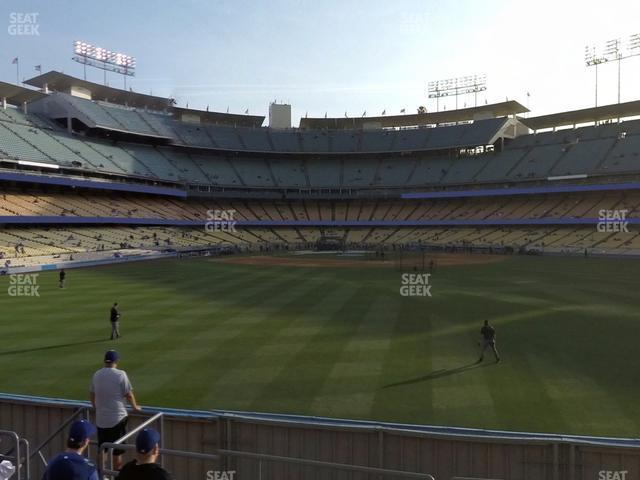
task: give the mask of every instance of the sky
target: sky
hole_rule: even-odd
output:
[[[41,64],[43,72],[55,70],[82,78],[84,68],[71,60],[75,39],[136,57],[136,75],[126,83],[136,91],[175,98],[178,105],[236,113],[267,114],[270,101],[291,103],[295,126],[300,117],[334,117],[388,114],[411,113],[422,105],[435,112],[436,101],[427,97],[427,82],[481,73],[487,76],[487,91],[479,94],[478,103],[516,99],[532,110],[531,116],[593,106],[595,102],[595,67],[585,67],[584,46],[640,33],[640,2],[611,0],[607,2],[560,0],[511,1],[491,0],[183,0],[179,2],[167,0],[1,0],[0,22],[5,28],[0,33],[0,80],[15,83],[17,71],[11,60],[18,56],[20,81],[38,74],[33,67]],[[640,99],[640,55],[622,62],[621,101]],[[617,66],[615,62],[599,66],[598,105],[617,102]],[[103,83],[103,71],[87,68],[87,80]],[[122,76],[111,73],[106,77],[110,86],[123,88]],[[454,98],[440,100],[440,109],[455,109]],[[474,96],[459,97],[459,107],[474,105]],[[15,23],[35,24],[16,35]]]

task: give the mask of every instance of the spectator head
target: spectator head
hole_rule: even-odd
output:
[[[149,428],[144,428],[138,435],[136,439],[136,450],[139,455],[152,461],[156,459],[159,454],[160,442],[160,435],[156,430]]]
[[[89,444],[91,437],[96,433],[96,427],[87,420],[80,420],[72,423],[69,432],[67,443],[67,447],[70,449],[83,451]]]
[[[117,351],[114,350],[110,350],[105,353],[104,362],[106,366],[116,366],[119,359],[119,355]]]
[[[114,302],[113,306],[116,307],[117,307],[118,303],[116,302]]]
[[[484,323],[485,326],[488,326],[489,324],[488,320],[485,320]]]

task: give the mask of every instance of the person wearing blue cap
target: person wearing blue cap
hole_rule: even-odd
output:
[[[67,442],[67,450],[54,458],[48,465],[43,476],[43,480],[98,480],[98,475],[96,466],[83,455],[89,445],[91,437],[96,433],[96,427],[86,420],[76,421],[71,425]]]
[[[171,475],[162,467],[156,463],[160,453],[160,436],[158,432],[150,428],[144,428],[138,435],[136,439],[136,450],[137,454],[135,459],[125,464],[115,480],[172,480]]]
[[[90,399],[96,411],[96,424],[98,428],[98,444],[112,443],[119,439],[126,434],[126,428],[128,417],[126,402],[130,403],[132,408],[136,413],[141,411],[133,392],[133,388],[125,371],[117,368],[119,357],[118,351],[108,350],[104,358],[104,366],[94,374],[90,388]],[[122,467],[124,450],[120,449],[113,450],[114,458],[114,467],[117,471]]]

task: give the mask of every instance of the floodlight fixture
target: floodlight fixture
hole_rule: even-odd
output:
[[[458,107],[458,95],[474,94],[475,98],[475,104],[477,107],[477,93],[486,90],[487,79],[485,74],[479,75],[469,75],[460,77],[428,82],[427,88],[428,92],[428,98],[436,98],[437,110],[439,112],[439,98],[450,96],[455,96],[456,102],[456,110]]]
[[[600,49],[596,50],[596,46],[589,46],[585,47],[585,63],[587,67],[595,66],[595,103],[597,108],[598,92],[598,65],[604,63],[611,61],[618,61],[618,104],[621,100],[621,61],[634,56],[640,55],[640,33],[636,33],[628,37],[627,41],[623,43],[620,37],[606,41]]]
[[[72,59],[84,66],[85,79],[86,81],[86,66],[88,65],[105,71],[105,85],[106,83],[106,72],[109,71],[123,75],[126,89],[126,76],[135,76],[136,61],[134,57],[120,52],[116,52],[78,40],[74,42],[74,52],[75,56]]]

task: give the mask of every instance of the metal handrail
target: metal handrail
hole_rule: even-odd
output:
[[[24,462],[26,473],[25,479],[29,480],[31,479],[30,459],[31,461],[30,452],[30,446],[29,441],[25,438],[20,438],[20,443],[24,443],[24,460],[20,462],[21,467]],[[18,479],[19,480],[19,476]]]
[[[430,474],[397,470],[393,470],[375,467],[371,467],[331,462],[291,457],[286,457],[266,454],[220,449],[217,452],[221,455],[249,458],[260,460],[288,463],[351,471],[406,478],[417,478],[429,480],[435,480],[434,476]]]
[[[99,446],[99,451],[100,465],[103,466],[102,458],[105,448],[109,450],[109,471],[113,473],[114,449],[115,448],[129,449],[129,446],[125,445],[124,442],[138,432],[155,421],[160,420],[160,443],[163,443],[164,428],[163,427],[163,418],[164,414],[163,412],[159,412],[123,436],[111,443],[106,442]],[[109,447],[103,447],[103,445],[116,445]]]
[[[123,436],[112,443],[117,444],[121,444],[131,437],[136,433],[163,416],[163,412],[159,412]]]
[[[22,470],[20,446],[21,442],[20,438],[16,432],[4,430],[0,430],[0,436],[4,436],[9,437],[13,440],[14,444],[14,448],[12,450],[15,456],[11,455],[5,455],[6,458],[15,459],[16,474],[16,480],[21,480],[22,476]],[[30,480],[28,476],[26,480]]]
[[[42,449],[61,432],[77,418],[80,413],[85,413],[88,409],[84,407],[79,408],[64,422],[52,433],[42,442],[34,449],[29,458],[31,458],[40,453],[40,457],[43,461],[46,467],[46,462],[41,452]]]
[[[165,455],[202,460],[209,460],[216,461],[220,459],[220,455],[184,451],[160,448],[159,452],[161,455]],[[134,450],[136,449],[135,445],[129,444],[105,443],[102,444],[102,448],[111,449],[111,451],[115,448],[126,450]],[[102,473],[105,475],[115,476],[120,472],[113,470],[112,465],[110,469],[105,469]]]
[[[214,461],[219,460],[221,456],[228,456],[244,458],[249,458],[264,461],[279,462],[334,469],[360,472],[402,478],[411,478],[427,480],[435,480],[433,475],[422,473],[363,466],[289,457],[221,449],[217,451],[219,454],[209,454],[168,449],[160,449],[159,454],[165,455],[202,460],[210,460]],[[100,447],[112,450],[115,448],[126,450],[135,450],[136,446],[129,444],[123,444],[115,443],[105,443]],[[101,472],[106,475],[118,475],[118,471],[113,470],[113,464],[109,469]]]

